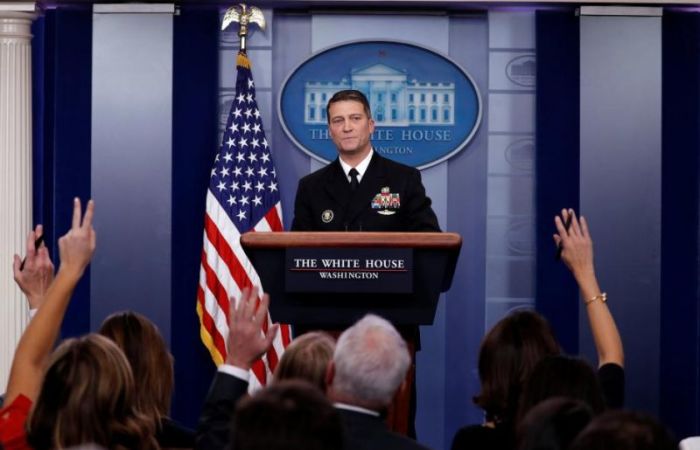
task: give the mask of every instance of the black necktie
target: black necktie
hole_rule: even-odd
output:
[[[359,182],[357,177],[360,173],[354,168],[352,168],[349,172],[350,178],[351,176],[350,185],[352,192],[356,191],[358,186],[359,186]]]

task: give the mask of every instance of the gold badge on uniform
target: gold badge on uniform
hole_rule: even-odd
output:
[[[376,194],[371,203],[372,209],[376,209],[378,214],[387,215],[394,215],[400,207],[400,197],[399,193],[390,193],[390,187],[382,187],[380,193]]]
[[[325,223],[330,223],[333,219],[334,218],[334,214],[332,210],[326,210],[322,212],[321,216],[321,220]]]

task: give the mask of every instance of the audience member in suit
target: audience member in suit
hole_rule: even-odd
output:
[[[136,386],[136,400],[138,409],[150,417],[157,426],[156,437],[160,448],[192,448],[194,444],[194,431],[184,427],[168,417],[174,385],[174,376],[173,359],[156,325],[142,315],[134,312],[127,311],[111,314],[101,325],[99,333],[115,342],[124,353],[131,366],[134,377],[138,382]]]
[[[242,290],[240,300],[236,303],[233,298],[230,303],[229,322],[229,333],[227,339],[227,354],[225,362],[218,369],[206,398],[196,432],[195,448],[199,450],[217,450],[229,448],[232,420],[237,403],[247,393],[249,372],[253,365],[271,346],[279,327],[276,323],[266,333],[262,332],[263,323],[267,317],[270,297],[265,293],[257,307],[258,292],[256,288],[246,288]]]
[[[590,407],[583,401],[565,397],[552,397],[541,402],[529,410],[527,414],[519,423],[517,429],[517,450],[566,450],[579,433],[589,424],[594,415]]]
[[[63,342],[51,356],[41,389],[29,421],[28,442],[34,450],[52,450],[93,443],[111,450],[155,450],[159,448],[155,439],[155,423],[147,416],[138,410],[134,378],[127,360],[123,353],[114,342],[99,334],[89,334],[83,337],[70,339]]]
[[[196,448],[209,450],[227,448],[231,431],[230,427],[235,407],[239,400],[245,396],[248,389],[249,369],[260,356],[268,351],[277,328],[268,331],[266,339],[261,339],[262,319],[266,316],[269,299],[265,294],[258,310],[254,310],[258,291],[244,290],[237,307],[233,308],[230,314],[228,345],[228,356],[225,364],[219,367],[207,397],[197,430]],[[287,348],[282,356],[274,373],[273,383],[295,379],[308,381],[325,393],[325,379],[327,366],[333,355],[335,340],[324,332],[310,332],[294,340]]]
[[[339,414],[320,390],[306,381],[289,379],[274,383],[250,397],[241,400],[236,409],[233,428],[232,448],[236,450],[341,450],[343,446],[342,427]]]
[[[326,390],[326,372],[328,364],[332,359],[336,343],[332,336],[324,332],[314,331],[302,335],[294,339],[286,349],[279,361],[274,373],[274,382],[278,382],[283,380],[300,379],[308,381],[318,387],[324,394]]]
[[[637,412],[618,410],[606,412],[594,418],[584,430],[579,434],[570,447],[570,450],[677,450],[678,446],[674,438],[666,427],[649,415]]]
[[[230,317],[228,345],[229,353],[226,363],[219,367],[207,397],[197,431],[197,449],[216,449],[225,448],[228,444],[230,423],[236,403],[247,394],[250,366],[263,354],[268,351],[269,346],[263,348],[264,343],[257,339],[261,332],[260,327],[256,330],[250,321],[240,319],[251,313],[251,309],[257,297],[257,291],[244,290],[237,309],[232,310]],[[305,380],[318,387],[322,393],[326,390],[326,370],[335,350],[335,340],[325,332],[310,332],[293,340],[281,357],[273,375],[273,383],[289,380]],[[264,302],[255,315],[257,322],[268,313]],[[265,295],[263,299],[267,302],[269,297]]]
[[[386,320],[374,315],[368,315],[342,333],[338,340],[332,362],[328,367],[327,380],[327,395],[340,412],[345,432],[345,448],[358,450],[371,449],[426,449],[421,445],[406,437],[390,432],[382,419],[381,414],[392,401],[395,394],[405,379],[411,360],[406,343],[394,327]]]
[[[85,216],[81,219],[81,202],[76,198],[74,204],[72,226],[68,233],[58,240],[58,244],[61,264],[57,274],[44,293],[42,304],[20,339],[12,363],[5,398],[5,404],[0,413],[0,443],[7,449],[19,449],[28,448],[25,423],[33,404],[36,400],[42,385],[47,360],[56,339],[73,290],[80,279],[90,261],[96,245],[96,238],[92,223],[94,204],[91,200],[87,205]],[[32,267],[31,259],[38,255],[33,253],[35,236],[29,236],[27,245],[28,253],[24,269],[20,271],[19,257],[15,258],[15,279],[19,277],[18,284],[30,280],[20,273]],[[45,250],[38,249],[39,258]]]
[[[455,436],[452,445],[452,450],[513,449],[515,438],[515,423],[520,395],[536,364],[545,357],[561,353],[558,344],[546,319],[531,311],[518,311],[499,321],[486,335],[481,345],[478,363],[481,391],[473,400],[485,411],[485,423],[478,425],[472,425],[461,428]],[[577,281],[585,306],[598,355],[599,376],[603,384],[618,385],[610,391],[619,398],[607,398],[608,405],[618,407],[623,404],[624,380],[624,354],[621,340],[613,318],[606,304],[606,296],[599,288],[593,262],[593,245],[585,219],[578,220],[572,209],[566,209],[554,219],[557,230],[553,241],[562,248],[561,257]],[[565,224],[570,218],[570,228],[566,228]]]

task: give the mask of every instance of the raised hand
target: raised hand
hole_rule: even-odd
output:
[[[92,223],[94,208],[94,201],[89,201],[83,218],[79,198],[74,198],[72,228],[58,241],[61,264],[55,278],[45,292],[42,306],[27,327],[18,344],[13,361],[6,391],[6,401],[10,404],[21,393],[34,402],[39,392],[48,355],[52,350],[73,291],[90,260],[95,249],[96,238]],[[32,239],[28,238],[28,248]],[[29,261],[26,261],[25,270]]]
[[[234,297],[230,299],[229,328],[226,363],[244,369],[250,369],[255,361],[268,351],[280,325],[275,324],[267,330],[267,334],[263,332],[263,324],[267,319],[269,303],[269,296],[264,294],[258,306],[258,288],[244,288],[241,293],[241,297],[237,305]]]
[[[586,221],[583,216],[578,220],[572,209],[563,209],[560,216],[555,217],[557,232],[553,237],[555,242],[562,247],[561,258],[571,271],[579,287],[598,355],[599,367],[610,362],[620,366],[624,366],[624,351],[622,342],[613,317],[606,303],[607,295],[601,291],[595,272],[593,260],[593,244]],[[564,225],[571,216],[571,223],[568,231]]]
[[[558,233],[553,235],[555,243],[562,247],[561,257],[576,279],[580,281],[582,277],[587,277],[594,276],[593,251],[593,243],[588,230],[587,222],[583,216],[578,220],[575,213],[572,209],[563,209],[560,216],[555,216],[555,223]],[[568,231],[564,225],[569,218],[571,215],[571,224]]]
[[[92,224],[94,209],[94,203],[91,199],[87,205],[84,216],[81,213],[81,205],[80,200],[76,197],[74,201],[72,224],[71,229],[62,237],[58,241],[60,260],[60,264],[59,271],[67,271],[71,274],[80,277],[89,263],[95,249],[96,243],[96,234]]]
[[[43,235],[43,225],[37,225],[34,231],[30,231],[27,236],[26,243],[26,253],[23,267],[21,256],[14,254],[13,269],[14,279],[17,285],[27,297],[30,308],[35,309],[40,307],[47,289],[53,280],[54,274],[54,266],[50,258],[47,247],[42,243],[38,249],[35,248],[35,243],[37,239]]]

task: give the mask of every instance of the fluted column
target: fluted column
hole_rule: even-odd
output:
[[[26,301],[14,283],[12,273],[12,254],[17,253],[22,255],[26,233],[32,227],[32,156],[31,25],[34,13],[0,10],[0,390],[4,392],[15,347],[26,324],[27,310]]]

